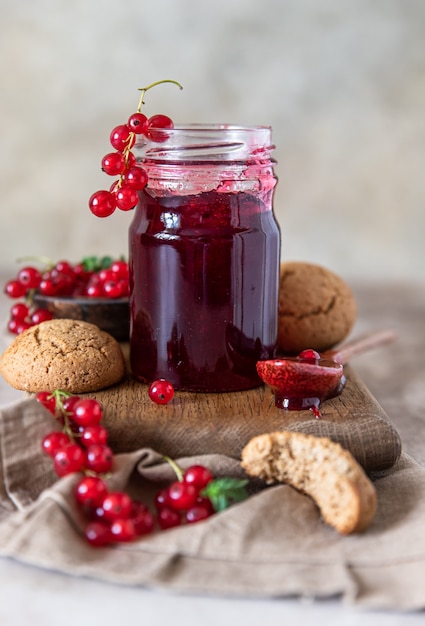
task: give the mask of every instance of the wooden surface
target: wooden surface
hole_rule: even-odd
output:
[[[155,405],[148,397],[146,385],[136,382],[130,377],[118,386],[90,395],[102,402],[105,411],[104,422],[110,434],[110,444],[115,451],[124,452],[147,446],[174,458],[199,454],[222,453],[239,459],[243,446],[255,435],[276,430],[289,429],[329,437],[349,450],[367,471],[379,471],[391,467],[399,457],[401,449],[400,438],[381,407],[350,368],[346,368],[347,382],[342,395],[322,404],[322,419],[318,419],[309,411],[286,411],[275,407],[274,398],[269,388],[265,386],[244,392],[216,394],[177,392],[172,402],[164,406]]]

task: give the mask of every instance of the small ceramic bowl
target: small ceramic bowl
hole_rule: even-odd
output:
[[[34,294],[34,303],[37,307],[47,309],[53,314],[54,318],[65,318],[85,321],[96,325],[103,330],[107,332],[120,342],[127,342],[129,338],[130,315],[129,302],[129,298],[111,299],[81,298],[73,298],[49,296],[45,296],[38,294]]]

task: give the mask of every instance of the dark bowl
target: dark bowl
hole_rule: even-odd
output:
[[[130,313],[129,302],[128,298],[113,299],[81,298],[46,296],[36,293],[33,299],[36,306],[50,311],[54,318],[63,318],[80,320],[97,325],[98,327],[112,335],[118,341],[125,342],[129,341]]]

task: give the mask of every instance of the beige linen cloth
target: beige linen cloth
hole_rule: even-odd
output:
[[[32,398],[7,406],[0,414],[0,439],[1,469],[0,492],[0,555],[48,569],[125,585],[167,589],[180,592],[263,597],[305,596],[319,598],[340,596],[348,604],[370,608],[414,610],[425,608],[425,471],[405,454],[392,470],[374,478],[378,494],[378,512],[372,525],[365,534],[342,537],[322,522],[317,508],[309,498],[284,485],[257,490],[246,500],[198,524],[158,532],[131,543],[93,549],[82,537],[84,521],[74,502],[72,491],[77,479],[75,475],[57,479],[53,473],[51,460],[43,455],[40,446],[41,438],[54,427],[53,418]],[[172,478],[172,471],[159,455],[150,449],[142,449],[135,452],[116,456],[116,468],[109,482],[111,489],[127,489],[144,500],[164,481]],[[217,475],[243,475],[238,461],[224,456],[215,455],[177,460],[183,467],[198,461],[205,463]]]

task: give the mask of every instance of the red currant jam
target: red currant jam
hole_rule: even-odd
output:
[[[302,410],[311,409],[316,416],[320,416],[320,407],[323,402],[342,393],[345,383],[345,377],[343,371],[343,365],[327,358],[307,358],[302,353],[297,357],[284,357],[257,363],[257,370],[263,381],[272,387],[275,397],[275,405],[279,408],[290,410]]]
[[[272,195],[275,182],[269,161],[255,165],[255,174],[249,170],[249,164],[218,161],[213,164],[167,163],[165,167],[178,169],[180,173],[176,178],[187,193],[176,192],[174,185],[157,183],[158,164],[148,169],[149,183],[139,194],[139,202],[130,230],[130,247],[131,327],[130,348],[132,373],[138,380],[147,381],[163,378],[179,389],[210,392],[243,390],[262,384],[255,367],[258,360],[273,358],[276,349],[280,247],[279,229],[272,210]],[[234,170],[236,180],[228,180]],[[223,183],[222,172],[228,177]]]

